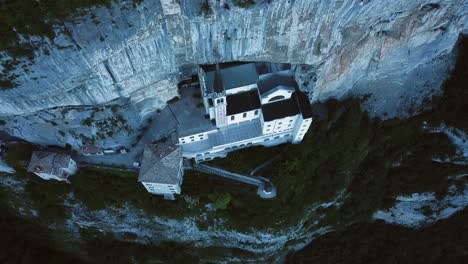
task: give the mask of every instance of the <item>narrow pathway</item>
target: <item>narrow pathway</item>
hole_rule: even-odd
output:
[[[204,173],[221,177],[228,179],[245,183],[251,185],[258,186],[257,193],[261,198],[268,199],[276,197],[276,187],[267,179],[262,177],[254,176],[248,176],[230,172],[220,168],[214,167],[209,166],[197,163],[199,164],[194,164],[190,166],[190,169],[196,170]]]
[[[282,155],[278,154],[277,155],[273,157],[261,164],[255,168],[250,172],[250,175],[253,176],[260,170],[269,165],[274,161],[275,161],[280,158],[280,156]]]

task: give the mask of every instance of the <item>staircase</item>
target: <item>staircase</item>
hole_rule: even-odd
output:
[[[254,176],[248,176],[230,172],[220,168],[199,164],[200,163],[191,165],[191,169],[208,174],[240,182],[259,187],[258,188],[257,193],[261,198],[268,199],[276,197],[276,187],[267,179],[262,177]]]

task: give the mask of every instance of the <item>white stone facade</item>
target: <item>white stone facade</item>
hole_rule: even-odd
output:
[[[200,74],[201,86],[206,115],[215,124],[216,128],[181,137],[179,137],[179,143],[182,148],[182,156],[189,159],[193,159],[197,162],[209,160],[218,157],[224,157],[230,152],[238,149],[257,145],[261,145],[269,147],[288,142],[300,143],[311,124],[310,105],[306,95],[299,91],[293,77],[282,72],[278,74],[273,73],[259,80],[258,75],[255,82],[237,87],[232,84],[232,76],[228,76],[231,81],[227,90],[225,86],[227,81],[223,81],[223,70],[230,66],[215,66],[209,68],[210,72],[205,72],[202,67]],[[230,101],[231,96],[238,96]],[[231,105],[238,102],[239,106]],[[236,71],[231,69],[231,73]],[[242,71],[237,71],[242,75]],[[251,74],[248,78],[252,79]]]

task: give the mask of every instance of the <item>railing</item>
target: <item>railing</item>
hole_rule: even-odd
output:
[[[257,194],[262,198],[267,199],[272,198],[276,196],[276,188],[267,178],[255,176],[248,176],[230,172],[220,168],[214,167],[209,166],[201,164],[194,164],[190,165],[190,169],[202,172],[208,174],[217,176],[236,181],[259,187],[257,188]]]

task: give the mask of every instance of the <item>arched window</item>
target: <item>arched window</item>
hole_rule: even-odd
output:
[[[271,102],[284,99],[286,98],[282,95],[278,95],[280,96],[276,96],[270,99],[269,102]]]

